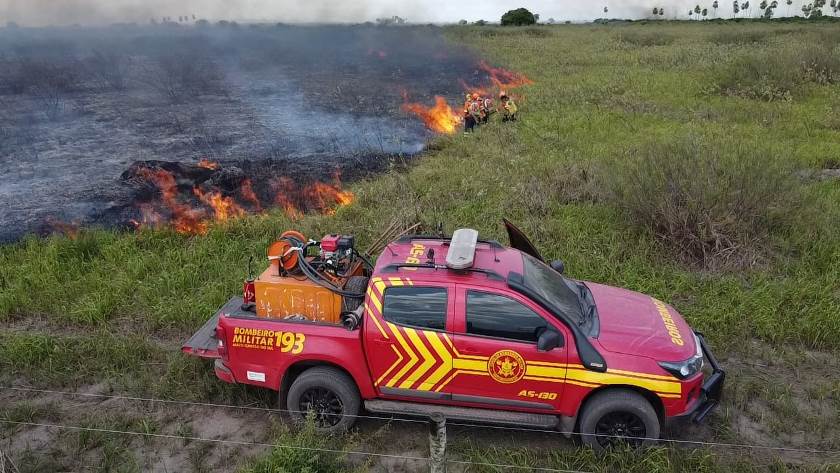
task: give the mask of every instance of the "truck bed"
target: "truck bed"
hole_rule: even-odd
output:
[[[242,311],[243,297],[233,297],[223,306],[194,334],[190,338],[181,348],[183,353],[208,359],[220,358],[218,351],[218,340],[216,337],[216,329],[220,315],[233,316],[254,317],[253,313]]]

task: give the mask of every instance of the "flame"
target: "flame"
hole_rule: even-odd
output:
[[[492,82],[501,90],[512,89],[526,85],[533,84],[533,81],[521,74],[501,68],[494,68],[482,60],[478,65],[481,69],[488,73]]]
[[[178,191],[176,181],[172,173],[161,169],[154,170],[144,169],[140,169],[139,172],[145,179],[153,183],[159,190],[161,194],[161,200],[163,204],[171,213],[171,221],[173,226],[177,232],[187,234],[204,234],[207,230],[207,224],[204,220],[204,212],[200,209],[195,209],[186,204],[179,202],[178,197]]]
[[[431,107],[427,107],[422,104],[408,102],[407,94],[403,94],[405,102],[402,106],[403,110],[414,114],[420,118],[428,128],[436,132],[451,134],[455,132],[457,127],[461,121],[461,117],[451,108],[444,97],[440,96],[435,96],[435,105]]]
[[[257,213],[262,210],[261,204],[256,194],[253,189],[251,179],[245,179],[241,184],[239,191],[245,201],[251,203]]]
[[[203,158],[199,161],[198,166],[208,169],[213,170],[219,169],[220,165],[216,162],[209,160],[205,158]]]
[[[72,222],[68,222],[52,218],[47,218],[45,222],[45,232],[49,234],[57,234],[66,236],[72,239],[76,239],[80,230],[80,225],[77,221]]]
[[[194,185],[191,195],[188,191],[179,190],[174,173],[161,169],[144,169],[139,170],[137,174],[156,186],[160,193],[160,198],[153,202],[142,203],[137,206],[141,217],[130,222],[135,228],[158,227],[169,222],[176,231],[185,234],[206,234],[211,221],[224,221],[246,215],[247,211],[237,201],[235,197],[224,195],[219,189],[204,189]],[[283,209],[290,218],[297,219],[302,217],[306,211],[316,211],[323,214],[332,215],[338,207],[350,204],[354,198],[353,192],[342,190],[340,175],[337,171],[331,183],[319,181],[309,184],[302,185],[285,176],[276,178],[269,183],[275,192],[274,204]],[[237,192],[243,202],[250,203],[257,212],[262,212],[262,206],[250,179],[244,179]]]
[[[220,221],[225,221],[231,218],[245,215],[245,210],[234,202],[234,200],[230,197],[223,196],[220,192],[216,191],[204,192],[198,187],[194,187],[193,192],[200,200],[211,207],[214,212],[215,220]]]
[[[341,189],[340,174],[336,172],[333,184],[318,181],[301,188],[292,180],[287,177],[279,177],[272,182],[272,186],[276,191],[274,202],[279,207],[283,208],[288,217],[292,219],[300,219],[306,209],[314,210],[329,215],[334,215],[336,207],[349,205],[354,199],[354,193]],[[293,196],[297,196],[297,200],[302,203],[303,207],[293,200]]]

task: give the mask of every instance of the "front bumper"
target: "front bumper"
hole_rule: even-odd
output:
[[[691,410],[684,415],[684,417],[690,417],[696,424],[701,422],[720,404],[726,374],[709,348],[703,335],[699,332],[695,332],[700,342],[704,357],[712,369],[712,373],[705,379],[701,388],[701,392],[700,399]]]

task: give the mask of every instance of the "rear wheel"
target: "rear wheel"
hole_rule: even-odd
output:
[[[326,367],[315,367],[304,371],[292,384],[287,395],[287,407],[290,419],[299,424],[304,424],[308,416],[312,416],[316,430],[329,433],[345,431],[351,427],[355,421],[360,407],[360,397],[354,382],[348,375],[338,369]]]
[[[640,394],[631,390],[617,389],[595,394],[586,404],[580,418],[580,432],[583,443],[591,447],[599,453],[620,445],[626,445],[633,449],[637,449],[654,444],[660,433],[660,421],[651,403]]]

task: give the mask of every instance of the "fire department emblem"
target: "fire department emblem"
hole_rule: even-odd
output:
[[[492,355],[488,361],[488,371],[491,377],[496,381],[505,384],[510,384],[518,381],[525,375],[526,362],[517,352],[510,350],[500,350]]]

